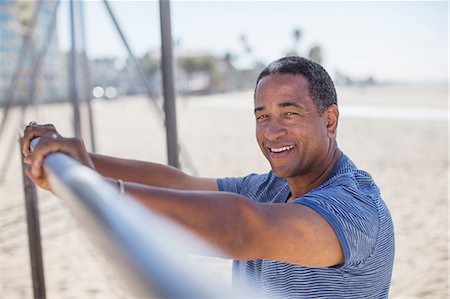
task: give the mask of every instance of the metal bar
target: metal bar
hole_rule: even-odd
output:
[[[89,62],[86,51],[86,32],[85,28],[84,7],[84,1],[79,1],[79,11],[81,37],[83,66],[84,78],[85,82],[86,100],[88,111],[89,130],[90,140],[90,147],[92,152],[96,153],[95,132],[93,114],[92,106],[91,85],[91,79],[89,67]]]
[[[36,299],[46,299],[46,294],[44,272],[40,232],[38,201],[36,189],[35,185],[31,181],[24,173],[26,166],[23,162],[23,153],[22,156],[22,162],[23,178],[25,201],[26,215],[28,234],[29,250],[30,256],[32,280],[34,297]],[[19,138],[19,147],[21,150],[21,138]]]
[[[74,119],[74,130],[75,136],[81,138],[81,124],[80,107],[80,103],[77,90],[76,62],[76,40],[75,31],[74,0],[70,0],[69,10],[70,20],[70,25],[71,45],[71,49],[69,59],[69,91],[70,99],[72,103],[73,107]]]
[[[215,256],[218,252],[210,248],[187,231],[168,219],[153,212],[128,196],[119,193],[116,187],[106,181],[96,172],[61,153],[52,153],[45,158],[44,167],[53,193],[61,199],[70,210],[72,214],[85,229],[92,241],[102,250],[125,280],[129,283],[130,290],[135,292],[136,298],[231,298],[230,290],[213,281],[196,265],[189,263],[188,254],[201,252]],[[32,148],[38,143],[38,139],[33,139]]]
[[[120,26],[107,0],[103,0],[103,2],[120,37],[128,53],[129,57],[132,61],[134,65],[137,72],[138,76],[142,82],[143,86],[155,109],[159,116],[162,118],[163,116],[161,109],[158,105],[156,101],[155,97],[151,89],[148,84],[146,75],[141,63],[136,57],[133,52],[123,32],[122,31]]]
[[[170,0],[159,0],[160,14],[161,40],[162,66],[162,73],[165,119],[168,157],[168,164],[179,168],[179,156],[177,136],[176,111],[175,94],[174,69],[172,50],[171,18],[170,9]]]
[[[35,30],[36,25],[43,2],[40,0],[36,1],[36,5],[34,9],[32,19],[30,25],[26,34],[23,39],[22,47],[18,56],[17,64],[8,89],[5,98],[6,104],[3,108],[3,113],[2,120],[0,126],[0,139],[5,128],[9,110],[15,100],[15,94],[24,69],[27,56],[33,45],[33,38]]]

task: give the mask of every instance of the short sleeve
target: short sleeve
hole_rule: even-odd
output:
[[[370,198],[356,191],[341,186],[324,191],[313,192],[297,199],[292,202],[307,206],[315,211],[323,217],[334,229],[342,247],[345,259],[344,264],[337,267],[347,267],[345,266],[357,267],[370,257],[377,239],[379,224],[378,212],[372,198]]]
[[[217,183],[219,191],[222,191],[236,193],[240,193],[242,186],[243,183],[245,178],[244,177],[241,177],[237,178],[221,178],[217,179]]]
[[[219,191],[222,191],[236,193],[258,202],[271,203],[279,203],[285,201],[289,192],[289,189],[286,181],[273,175],[272,171],[264,174],[257,174],[253,173],[244,177],[236,178],[228,178],[218,179],[217,183]]]

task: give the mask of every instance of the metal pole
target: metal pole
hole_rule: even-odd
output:
[[[25,201],[26,215],[28,234],[29,249],[34,298],[37,299],[45,299],[46,297],[45,283],[43,262],[40,232],[39,215],[36,187],[25,174],[25,170],[26,166],[23,162],[23,155],[21,155],[22,159],[23,181],[24,187]],[[19,147],[21,150],[21,138],[19,138]]]
[[[140,62],[133,53],[125,37],[107,0],[102,0],[105,6],[124,45],[128,52],[129,56],[136,68],[138,75],[142,82],[148,96],[153,101],[151,101],[159,115],[162,119],[164,116],[156,102],[153,98],[153,93],[147,83],[145,72]],[[171,125],[172,129],[167,126],[167,116],[165,119],[166,134],[171,135],[167,142],[169,144],[168,149],[169,164],[174,166],[179,167],[178,152],[180,147],[177,143],[176,125],[175,104],[173,102],[173,113],[166,113],[166,115],[170,114],[173,119],[174,124]],[[186,163],[188,163],[194,174],[198,173],[188,156],[187,152],[182,152],[186,158]],[[169,35],[171,35],[170,24],[170,3],[168,3],[169,21]],[[170,43],[170,55],[172,58],[172,46]],[[173,77],[173,62],[171,62],[172,67],[171,76]],[[164,77],[165,70],[163,68],[162,72]],[[168,81],[163,78],[163,83]],[[164,26],[166,32],[167,26]],[[172,80],[171,79],[173,89],[173,79]],[[171,94],[175,94],[174,90]],[[172,133],[168,133],[170,129]],[[175,102],[174,97],[173,100]]]
[[[89,63],[86,51],[86,33],[85,29],[84,8],[84,2],[79,0],[80,24],[82,49],[83,63],[84,78],[85,82],[86,100],[88,111],[89,131],[90,135],[90,139],[91,151],[94,152],[96,151],[95,137],[95,133],[94,126],[92,105],[91,88],[91,80],[89,67]]]
[[[107,0],[102,0],[109,14],[118,33],[128,53],[130,58],[135,66],[138,76],[142,82],[148,96],[152,101],[151,101],[160,117],[163,117],[162,112],[159,106],[157,105],[154,94],[148,84],[145,72],[140,61],[136,57],[133,53],[129,44],[123,33],[113,12]]]
[[[71,102],[72,102],[74,114],[74,130],[75,136],[81,138],[81,125],[80,108],[80,104],[77,89],[76,64],[76,39],[75,34],[74,5],[74,1],[70,0],[69,11],[70,9],[70,22],[71,46],[71,50],[69,58],[69,93]]]
[[[6,95],[5,99],[7,102],[3,110],[3,115],[0,127],[0,138],[6,125],[6,122],[8,115],[9,110],[15,99],[15,93],[17,89],[18,85],[24,69],[27,56],[33,45],[33,38],[36,26],[37,21],[43,2],[38,0],[34,9],[32,18],[30,26],[26,34],[23,39],[22,47],[18,56],[17,64],[8,89]]]
[[[174,71],[172,48],[171,21],[170,10],[170,0],[160,0],[159,3],[160,11],[161,39],[162,67],[163,91],[164,101],[165,121],[167,142],[168,160],[169,165],[176,167],[179,167],[179,159],[177,135],[176,114]]]

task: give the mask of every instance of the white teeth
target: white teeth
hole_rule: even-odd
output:
[[[293,148],[294,148],[295,145],[288,145],[290,146],[286,146],[281,148],[270,148],[271,151],[274,152],[278,153],[281,152],[289,150]]]

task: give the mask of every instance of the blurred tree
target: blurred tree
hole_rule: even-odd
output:
[[[301,37],[301,30],[299,28],[295,28],[297,29],[294,29],[293,36],[294,39],[293,52],[298,53],[299,53],[299,48]]]
[[[308,57],[312,60],[320,64],[322,61],[322,54],[321,47],[318,45],[311,47],[308,54]]]
[[[159,59],[154,58],[155,55],[153,53],[149,52],[147,52],[142,59],[142,61],[144,68],[150,75],[154,75],[159,69]]]
[[[185,57],[182,57],[178,58],[180,67],[187,73],[189,74],[200,71],[211,73],[213,73],[215,66],[215,58],[212,56],[194,56],[190,57],[189,56]]]
[[[225,61],[227,65],[232,66],[233,54],[230,52],[226,52],[224,56],[224,61]]]
[[[245,34],[241,34],[239,38],[240,41],[242,46],[243,46],[244,52],[249,54],[253,51],[252,50],[248,42],[247,36]]]
[[[293,31],[293,36],[292,34],[293,40],[292,48],[285,53],[286,56],[300,56],[299,47],[302,34],[300,29],[299,28],[295,28]]]
[[[31,22],[33,16],[33,12],[35,8],[35,4],[31,1],[19,1],[18,3],[17,1],[18,16],[19,22],[23,25],[28,26],[32,23]]]

